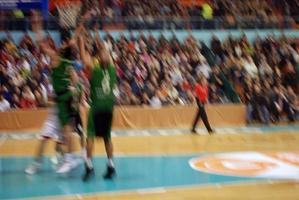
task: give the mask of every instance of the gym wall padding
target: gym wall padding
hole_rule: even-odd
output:
[[[138,129],[161,128],[190,128],[197,108],[194,106],[171,106],[158,109],[147,107],[122,106],[115,108],[113,125],[113,129]],[[37,109],[35,110],[18,110],[6,112],[0,112],[0,132],[14,132],[39,131],[47,117],[47,109]],[[241,126],[245,124],[245,120],[246,110],[244,105],[240,104],[214,104],[206,106],[206,109],[211,125],[219,127],[228,126]],[[86,125],[88,109],[81,109],[81,113],[85,127]],[[200,121],[199,126],[201,127],[204,125]]]

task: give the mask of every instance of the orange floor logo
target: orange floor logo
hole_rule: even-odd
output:
[[[226,153],[216,154],[209,156],[194,158],[189,161],[190,166],[194,169],[198,171],[209,173],[224,175],[236,176],[257,177],[287,179],[299,179],[299,152],[268,152],[264,153],[260,152],[237,152],[235,153]]]

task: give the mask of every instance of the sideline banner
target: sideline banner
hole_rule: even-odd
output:
[[[41,10],[43,14],[44,17],[47,17],[48,13],[48,0],[0,0],[0,10],[17,10],[15,9],[24,10]]]
[[[157,128],[169,128],[173,127],[178,128],[190,128],[197,110],[196,106],[175,106],[163,107],[159,109],[149,108],[151,107],[125,106],[117,106],[114,113],[113,128],[116,129],[134,129]],[[36,130],[40,130],[48,114],[47,109],[35,109],[31,110],[17,110],[5,112],[0,112],[0,131],[13,131]],[[222,127],[233,126],[243,126],[245,123],[246,110],[244,105],[230,104],[222,105],[224,104],[208,105],[206,109],[209,119],[212,126]],[[81,115],[83,122],[85,128],[88,114],[88,109],[84,108],[81,108]],[[202,121],[197,125],[203,127]]]

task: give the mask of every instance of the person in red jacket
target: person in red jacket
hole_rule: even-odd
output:
[[[214,132],[209,123],[207,115],[205,109],[204,105],[208,102],[208,85],[207,81],[204,77],[200,77],[199,83],[195,85],[195,92],[196,100],[198,107],[198,111],[194,120],[191,131],[192,133],[196,134],[196,126],[200,118],[201,117],[205,126],[209,133],[210,134]]]

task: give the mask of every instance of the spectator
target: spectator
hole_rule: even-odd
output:
[[[11,102],[12,98],[12,94],[13,95],[11,90],[9,88],[11,87],[7,84],[5,84],[4,86],[3,84],[2,90],[2,94],[5,99],[9,102]]]
[[[253,63],[253,59],[248,55],[244,55],[242,59],[241,60],[241,64],[244,68],[248,74],[249,76],[254,77],[257,75],[258,71],[258,70],[254,62]]]
[[[269,124],[270,120],[270,116],[268,108],[268,102],[266,96],[263,94],[259,85],[255,85],[253,90],[252,105],[252,112],[251,116],[255,119],[265,124]],[[249,119],[249,121],[252,121],[252,119]]]
[[[2,112],[6,111],[10,109],[10,105],[8,101],[3,97],[4,96],[0,94],[0,112]]]
[[[146,105],[150,105],[150,100],[147,94],[148,93],[143,92],[145,93],[142,94],[141,105],[146,106]]]
[[[292,122],[296,120],[296,118],[298,110],[296,103],[297,99],[297,97],[292,88],[293,87],[288,86],[287,89],[287,96],[286,94],[288,105],[289,103],[289,107],[286,108],[290,110],[288,111],[287,112],[289,116],[289,120]]]
[[[162,104],[161,100],[160,99],[160,95],[159,91],[157,91],[154,96],[150,99],[150,106],[153,108],[161,108]]]
[[[36,108],[36,99],[29,86],[25,86],[21,96],[20,104],[21,108]]]
[[[203,19],[208,20],[212,20],[213,18],[213,9],[208,3],[204,3],[202,6],[202,15]]]
[[[178,104],[182,104],[182,100],[179,98],[179,94],[177,90],[174,86],[175,85],[170,85],[169,91],[168,95],[170,103],[174,105],[180,103]]]
[[[40,92],[41,89],[39,89],[41,88],[37,89],[34,91],[34,95],[36,100],[36,106],[39,107],[46,107],[46,102],[44,98]]]
[[[20,103],[19,96],[16,94],[14,94],[12,98],[11,107],[12,108],[17,109],[21,108]]]
[[[18,63],[17,66],[17,68],[21,70],[21,71],[25,71],[27,73],[25,74],[30,73],[31,69],[29,62],[28,62],[26,57],[22,57]]]
[[[292,109],[290,102],[285,93],[285,89],[284,87],[280,85],[278,88],[275,88],[276,97],[274,103],[275,107],[273,107],[273,111],[275,119],[280,120],[281,117],[284,112],[286,114],[289,121],[291,122],[295,120],[295,114]],[[289,92],[291,96],[292,96],[291,92]]]
[[[198,76],[200,72],[206,79],[209,79],[211,71],[211,69],[207,62],[205,61],[200,61],[199,64],[196,69]]]

